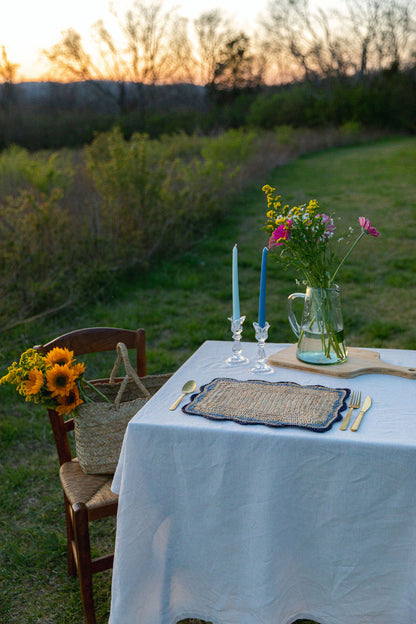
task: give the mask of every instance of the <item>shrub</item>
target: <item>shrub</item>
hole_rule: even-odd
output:
[[[414,71],[400,72],[393,68],[388,71],[379,72],[361,79],[356,76],[352,78],[340,80],[330,79],[317,83],[304,83],[285,87],[276,92],[273,88],[258,96],[251,106],[247,119],[248,124],[265,129],[271,129],[280,125],[287,124],[296,127],[321,128],[327,126],[339,126],[349,122],[355,122],[369,128],[378,128],[410,131],[414,132],[416,127],[414,112],[416,104],[416,95]]]
[[[253,149],[254,135],[249,136],[236,132],[231,132],[215,139],[199,138],[179,135],[152,140],[145,134],[133,134],[129,142],[124,139],[120,129],[116,129],[98,136],[86,150],[86,162],[102,201],[99,219],[100,234],[111,247],[115,262],[121,265],[138,263],[149,260],[155,253],[168,248],[170,252],[181,244],[184,228],[188,236],[203,222],[207,223],[220,213],[224,198],[233,190],[232,182],[241,165],[242,160],[247,159]]]
[[[0,313],[0,325],[10,318],[10,311],[16,317],[24,318],[32,313],[62,304],[69,296],[71,282],[73,278],[73,266],[68,257],[68,240],[70,240],[70,223],[66,214],[56,208],[60,197],[57,192],[51,193],[49,197],[45,195],[36,196],[28,191],[22,191],[14,197],[10,196],[2,203],[0,226],[0,290],[1,294]]]
[[[348,127],[339,133],[302,131],[283,126],[272,132],[231,130],[217,137],[190,136],[183,133],[151,140],[148,135],[136,133],[127,141],[119,128],[98,135],[84,151],[30,154],[22,148],[9,148],[0,157],[0,329],[4,330],[20,320],[93,298],[111,291],[110,284],[119,274],[133,266],[143,269],[156,256],[170,257],[179,250],[183,250],[227,212],[231,195],[242,192],[250,183],[263,181],[270,170],[297,154],[348,141]]]
[[[48,194],[57,188],[63,190],[69,186],[73,175],[71,164],[65,154],[39,154],[34,158],[26,149],[16,146],[12,146],[0,154],[0,196],[14,195],[24,189],[37,191],[43,193]]]

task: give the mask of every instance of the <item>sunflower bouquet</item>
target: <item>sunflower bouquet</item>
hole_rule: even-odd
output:
[[[19,362],[13,362],[8,369],[8,373],[0,379],[0,384],[10,383],[15,386],[18,393],[26,398],[25,400],[43,404],[47,407],[55,410],[62,415],[67,415],[87,399],[84,392],[84,384],[91,385],[84,378],[85,364],[75,360],[74,353],[66,348],[55,347],[45,355],[40,354],[37,350],[30,348],[21,355]]]

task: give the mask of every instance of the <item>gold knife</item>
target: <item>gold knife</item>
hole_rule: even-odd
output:
[[[371,397],[367,396],[365,399],[364,403],[361,410],[358,415],[353,424],[351,427],[351,431],[357,431],[359,427],[365,412],[368,410],[372,403]]]

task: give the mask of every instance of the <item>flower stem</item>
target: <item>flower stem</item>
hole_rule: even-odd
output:
[[[350,255],[358,243],[365,234],[365,231],[362,231],[353,244],[350,249],[346,254],[339,264],[329,282],[330,287],[333,283],[338,272],[344,263]]]
[[[111,403],[110,399],[103,394],[96,386],[85,379],[84,378],[84,383],[90,387],[92,389],[102,398],[106,401],[106,402]]]

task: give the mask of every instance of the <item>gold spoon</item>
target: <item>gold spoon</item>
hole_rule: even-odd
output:
[[[175,410],[186,394],[192,393],[195,389],[196,387],[196,383],[194,380],[190,380],[185,383],[182,388],[182,393],[180,397],[174,402],[170,408],[170,410]]]

